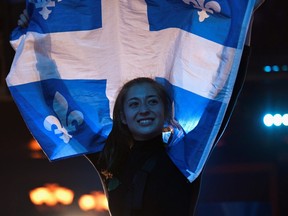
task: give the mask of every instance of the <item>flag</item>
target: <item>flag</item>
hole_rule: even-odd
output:
[[[181,129],[175,128],[167,146],[167,153],[184,175],[192,182],[201,172],[211,150],[229,102],[237,74],[246,35],[256,0],[243,0],[239,1],[229,0],[118,0],[105,1],[97,0],[27,0],[27,8],[31,19],[27,29],[16,28],[11,35],[11,43],[16,49],[14,60],[6,80],[11,94],[19,109],[27,126],[47,156],[51,161],[84,154],[101,151],[112,126],[111,112],[119,88],[126,82],[137,77],[151,77],[163,84],[173,99],[175,120],[181,125]]]

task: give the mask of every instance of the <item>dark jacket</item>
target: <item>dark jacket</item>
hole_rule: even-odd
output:
[[[177,215],[186,216],[192,216],[194,211],[199,193],[200,185],[200,178],[199,178],[191,184],[179,170],[170,159],[166,152],[161,136],[152,140],[140,142],[136,141],[122,170],[119,175],[107,180],[103,178],[102,179],[108,192],[108,196],[109,208],[112,216],[173,216]],[[97,168],[97,164],[92,159],[92,162]]]

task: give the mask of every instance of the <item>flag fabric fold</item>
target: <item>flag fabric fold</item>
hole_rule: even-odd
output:
[[[173,161],[181,171],[191,182],[199,175],[212,148],[230,99],[237,74],[246,35],[255,4],[255,0],[243,0],[239,1],[229,0],[206,1],[202,0],[115,0],[111,1],[91,0],[27,0],[27,7],[30,18],[29,27],[24,31],[16,28],[11,37],[11,43],[16,50],[14,60],[6,80],[10,91],[29,129],[42,148],[49,160],[56,160],[94,152],[101,151],[112,126],[111,113],[118,90],[127,80],[144,76],[154,78],[165,87],[173,99],[175,120],[180,124],[182,128],[174,128],[167,145],[167,152]]]

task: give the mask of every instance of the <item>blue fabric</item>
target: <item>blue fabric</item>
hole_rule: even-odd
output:
[[[185,4],[184,1],[174,0],[162,0],[156,1],[150,0],[146,0],[148,8],[148,16],[150,28],[151,31],[157,31],[168,28],[179,28],[221,44],[232,47],[237,47],[237,42],[238,42],[241,29],[240,25],[243,21],[245,10],[239,10],[239,8],[247,8],[247,1],[221,0],[217,1],[221,6],[221,11],[218,13],[215,12],[213,16],[211,14],[211,19],[205,20],[205,25],[199,22],[198,15],[199,9],[195,9],[194,5],[199,5],[199,3],[203,2],[203,6],[211,1],[190,1],[190,4]]]

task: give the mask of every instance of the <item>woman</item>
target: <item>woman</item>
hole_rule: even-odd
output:
[[[165,123],[176,125],[172,118],[172,102],[165,90],[161,85],[152,79],[148,78],[137,78],[126,83],[120,91],[116,100],[113,112],[113,128],[107,139],[105,147],[101,153],[88,155],[88,157],[100,174],[108,198],[110,213],[114,216],[160,216],[179,215],[184,216],[193,215],[199,191],[199,178],[195,181],[191,183],[180,172],[170,159],[165,150],[165,145],[162,140],[162,133]]]

